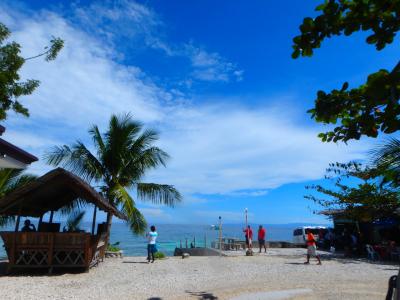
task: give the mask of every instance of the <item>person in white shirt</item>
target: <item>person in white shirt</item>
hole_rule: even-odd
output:
[[[156,241],[158,234],[154,225],[150,227],[150,232],[147,233],[148,245],[147,250],[148,248],[148,256],[147,258],[148,262],[154,263],[154,253],[156,253],[157,252]]]

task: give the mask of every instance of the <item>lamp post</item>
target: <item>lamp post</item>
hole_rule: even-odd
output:
[[[245,227],[247,230],[248,222],[248,210],[249,209],[245,208]]]
[[[222,219],[220,215],[219,218],[219,243],[220,253],[220,257],[222,254]]]

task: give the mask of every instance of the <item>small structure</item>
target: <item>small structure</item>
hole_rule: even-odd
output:
[[[325,210],[320,212],[319,214],[324,215],[332,219],[334,226],[334,234],[339,237],[342,236],[344,231],[360,233],[362,236],[362,242],[366,244],[378,244],[382,242],[382,240],[391,240],[400,243],[399,226],[400,224],[398,218],[394,213],[392,217],[388,217],[384,219],[374,219],[372,220],[368,219],[354,220],[350,218],[343,209],[334,209],[330,210]]]
[[[9,268],[49,268],[50,274],[54,267],[78,267],[87,271],[90,267],[96,265],[104,257],[107,238],[105,224],[99,224],[95,234],[96,214],[97,208],[122,219],[127,218],[112,206],[96,191],[87,183],[75,175],[61,168],[58,168],[52,171],[12,192],[0,200],[0,216],[17,216],[15,232],[3,231],[0,234],[4,242],[9,261]],[[83,232],[59,232],[60,225],[52,222],[54,212],[66,207],[70,207],[78,202],[82,204],[89,203],[94,205],[93,223],[91,233]],[[34,217],[39,218],[38,232],[19,232],[20,217]],[[49,222],[43,222],[42,218],[47,212],[51,212]]]
[[[0,169],[5,168],[20,169],[24,169],[30,164],[38,160],[38,158],[29,153],[10,143],[1,138],[0,139]],[[5,131],[5,127],[0,125],[0,137]]]

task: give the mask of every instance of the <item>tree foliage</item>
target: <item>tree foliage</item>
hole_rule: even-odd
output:
[[[5,25],[0,22],[0,120],[3,120],[7,118],[7,112],[11,109],[15,112],[29,117],[29,112],[27,108],[22,105],[18,99],[22,96],[29,95],[33,93],[40,83],[38,80],[29,79],[25,81],[21,82],[19,73],[22,66],[27,60],[39,57],[44,56],[46,61],[50,61],[55,59],[60,51],[63,47],[64,43],[60,38],[53,37],[50,41],[50,46],[44,48],[44,52],[29,58],[25,58],[21,56],[21,45],[14,41],[8,41],[11,34],[10,30]]]
[[[134,233],[143,233],[146,227],[146,222],[143,216],[136,206],[136,201],[129,193],[128,189],[136,189],[137,193],[136,198],[145,201],[172,206],[181,201],[181,194],[171,185],[141,182],[148,171],[156,168],[161,165],[165,166],[168,154],[152,144],[158,140],[158,134],[154,130],[144,129],[141,123],[133,120],[129,114],[120,116],[113,115],[110,120],[108,129],[103,135],[95,124],[88,132],[93,140],[95,152],[91,152],[82,142],[78,141],[70,146],[55,147],[44,156],[48,163],[55,166],[63,166],[88,181],[94,181],[100,186],[100,190],[109,202],[127,216],[130,227]]]
[[[390,71],[383,69],[369,75],[366,83],[356,88],[349,89],[349,85],[346,81],[341,88],[335,89],[330,92],[318,91],[314,107],[308,111],[316,121],[326,124],[338,124],[334,129],[319,135],[322,141],[346,141],[359,138],[364,135],[371,137],[376,137],[380,131],[386,133],[392,133],[400,129],[400,121],[397,116],[400,112],[399,98],[400,94],[400,62]],[[300,27],[301,34],[293,39],[294,43],[292,57],[297,58],[301,56],[312,56],[315,49],[320,47],[323,41],[327,38],[344,34],[348,36],[358,31],[368,31],[367,43],[375,46],[377,50],[381,50],[393,41],[400,28],[400,0],[329,0],[316,7],[316,11],[321,13],[315,18],[306,17]]]
[[[306,186],[307,189],[313,190],[325,196],[323,198],[310,194],[304,197],[313,201],[328,210],[342,210],[344,215],[354,220],[371,221],[378,218],[393,216],[394,211],[400,207],[400,203],[398,195],[399,191],[398,188],[393,186],[387,182],[382,181],[383,173],[381,169],[373,167],[367,167],[355,162],[347,163],[333,163],[329,165],[325,178],[333,182],[333,187],[327,187],[320,185],[316,185]]]
[[[23,170],[13,169],[0,169],[0,199],[20,187],[32,181],[37,178],[35,175],[23,174]],[[14,222],[14,217],[0,216],[0,227],[5,226]]]

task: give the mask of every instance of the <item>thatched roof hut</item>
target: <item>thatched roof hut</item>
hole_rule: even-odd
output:
[[[1,231],[0,234],[4,242],[9,261],[9,269],[16,268],[49,268],[50,273],[54,267],[78,267],[87,270],[92,266],[98,264],[104,256],[107,243],[107,230],[105,230],[105,223],[99,224],[100,228],[95,235],[96,214],[97,208],[122,219],[127,218],[115,208],[85,181],[73,174],[61,168],[57,168],[12,192],[0,200],[0,215],[7,216],[18,216],[14,231]],[[59,232],[59,223],[53,224],[52,220],[53,212],[76,203],[76,201],[86,202],[94,204],[93,224],[91,233],[87,232]],[[38,231],[26,231],[18,232],[20,216],[31,217],[40,217]],[[51,211],[49,224],[42,222],[42,215]]]

